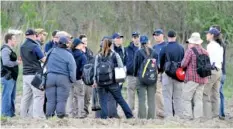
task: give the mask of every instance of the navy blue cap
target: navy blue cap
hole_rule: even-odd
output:
[[[153,32],[153,36],[157,36],[161,34],[165,34],[164,33],[162,29],[157,29]]]
[[[31,35],[36,35],[36,31],[32,29],[27,29],[25,33],[26,36]]]
[[[208,33],[215,35],[213,36],[219,36],[220,32],[218,29],[214,28],[210,28],[210,30],[205,32]]]
[[[74,46],[75,47],[79,45],[80,44],[84,44],[79,38],[75,38],[72,43]]]
[[[149,40],[147,36],[143,35],[144,36],[140,36],[140,43],[143,44],[147,44]]]
[[[169,31],[167,36],[171,38],[176,37],[176,32],[173,30],[171,30]]]
[[[132,37],[139,37],[140,33],[138,32],[133,32],[132,35]]]
[[[119,33],[115,33],[112,35],[112,39],[119,38],[117,37],[124,38],[124,36],[123,36]]]
[[[59,43],[62,44],[67,44],[69,42],[67,38],[68,37],[63,36],[59,38]]]

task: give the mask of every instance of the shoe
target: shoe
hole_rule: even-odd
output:
[[[219,116],[220,121],[221,120],[225,120],[225,116]]]

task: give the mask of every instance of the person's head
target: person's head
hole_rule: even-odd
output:
[[[215,28],[210,28],[210,30],[208,31],[206,31],[206,39],[207,41],[211,41],[218,37],[219,35],[220,37],[220,31],[219,31]]]
[[[138,32],[133,32],[132,35],[132,40],[135,46],[139,46],[140,44],[140,33]]]
[[[146,54],[149,55],[150,55],[150,50],[149,52],[150,43],[149,45],[150,42],[147,36],[143,35],[144,36],[140,36],[140,38],[141,48],[142,48],[146,50]]]
[[[11,33],[7,33],[5,36],[5,43],[13,47],[17,45],[16,39],[15,35]]]
[[[156,29],[153,33],[153,38],[154,38],[156,43],[159,43],[164,42],[164,33],[162,29]]]
[[[70,47],[71,45],[72,39],[73,37],[68,33],[64,31],[59,31],[57,32],[55,37],[58,39],[55,39],[59,41],[60,37],[66,37],[67,38],[69,42],[68,46]]]
[[[83,49],[85,46],[85,45],[79,38],[75,38],[72,43],[71,49],[74,50],[76,49],[83,50]]]
[[[35,28],[37,40],[43,43],[44,43],[48,34],[45,30],[41,28],[37,28],[36,30]]]
[[[69,41],[67,37],[63,36],[61,38],[60,36],[58,43],[58,47],[67,49],[68,47],[69,49]]]
[[[168,42],[176,42],[176,32],[174,30],[170,30],[167,35],[168,39]]]
[[[221,27],[218,25],[212,25],[210,28],[210,29],[215,28],[221,33]]]
[[[115,45],[117,46],[121,46],[123,44],[123,40],[124,36],[123,36],[119,33],[114,33],[112,36],[112,38],[114,42]]]
[[[101,54],[106,57],[107,55],[108,57],[108,53],[109,54],[111,50],[112,40],[108,38],[105,38],[103,41]]]
[[[26,38],[33,39],[31,40],[36,40],[36,34],[35,30],[31,29],[27,29],[29,30],[26,30],[25,34]]]
[[[203,39],[202,41],[200,34],[201,33],[195,32],[191,34],[191,37],[185,42],[188,44],[188,48],[191,48],[195,46],[201,45],[203,43]]]
[[[85,34],[81,34],[79,37],[79,38],[84,44],[86,48],[87,46],[87,42],[88,44],[87,40],[87,36]]]
[[[58,38],[56,37],[56,33],[60,30],[54,30],[52,33],[52,39],[54,42],[58,42]]]

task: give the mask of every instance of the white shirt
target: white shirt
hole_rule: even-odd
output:
[[[211,64],[212,66],[215,62],[215,66],[219,69],[223,68],[222,67],[223,57],[223,47],[219,45],[216,41],[210,41],[210,42],[207,46],[207,51],[209,54]]]

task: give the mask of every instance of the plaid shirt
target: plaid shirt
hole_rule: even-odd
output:
[[[197,69],[196,56],[192,49],[187,49],[187,52],[186,50],[185,55],[182,61],[181,66],[183,68],[188,68],[186,69],[185,82],[191,81],[201,84],[206,84],[208,81],[208,77],[203,78],[198,75],[197,73]],[[198,46],[199,47],[194,47],[197,49],[198,53],[202,54],[206,54],[208,55],[207,51],[203,48]]]

